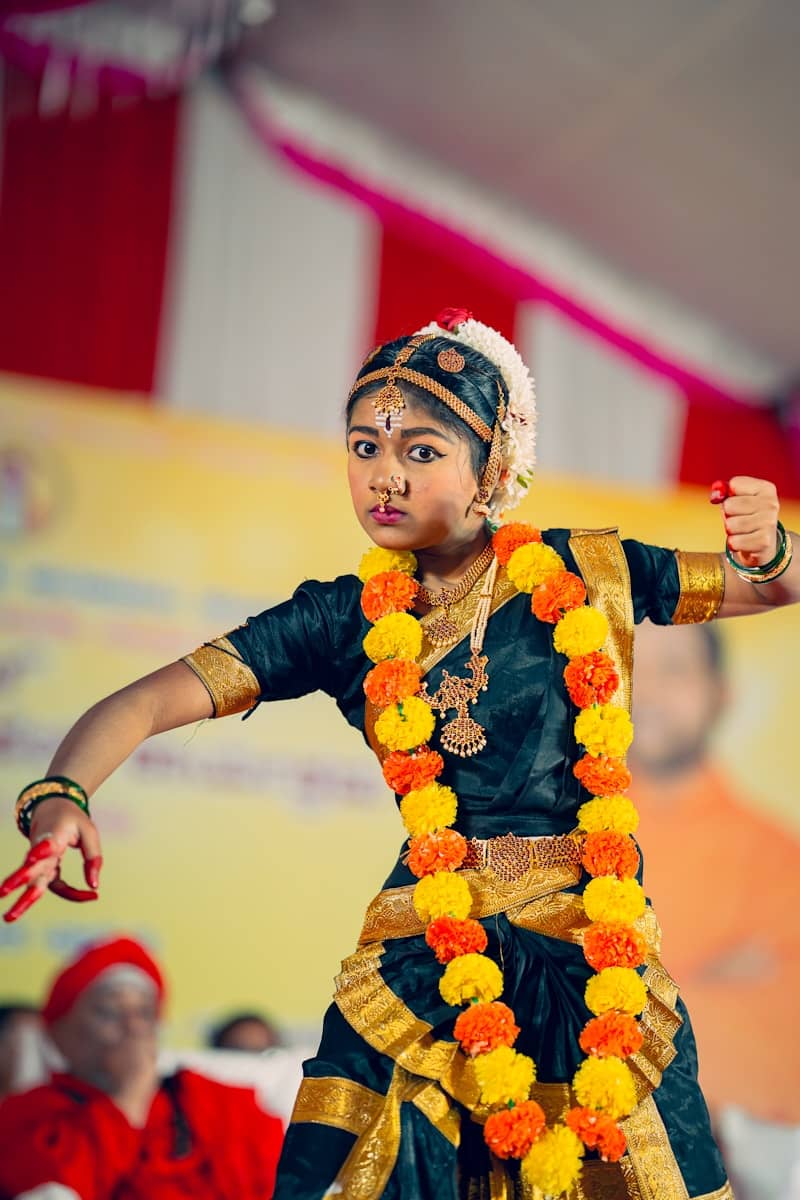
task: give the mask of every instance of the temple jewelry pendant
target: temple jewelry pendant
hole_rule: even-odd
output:
[[[449,645],[459,640],[460,630],[455,621],[450,617],[448,609],[442,606],[440,611],[425,627],[425,632],[432,645],[438,648]]]
[[[480,693],[488,688],[488,676],[485,668],[488,663],[488,657],[478,655],[474,650],[466,666],[473,677],[469,680],[454,676],[444,669],[441,683],[434,696],[429,697],[423,692],[422,696],[442,717],[451,709],[456,709],[456,716],[442,727],[440,734],[442,747],[447,751],[463,758],[471,756],[481,751],[487,744],[485,729],[469,715],[469,705],[476,702]]]

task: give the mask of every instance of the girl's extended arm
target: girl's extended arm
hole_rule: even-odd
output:
[[[48,769],[47,776],[64,776],[80,784],[89,795],[149,736],[212,716],[213,708],[209,693],[197,675],[183,662],[175,662],[147,676],[95,704],[73,726],[59,746]],[[96,899],[102,857],[98,832],[90,818],[71,800],[56,798],[41,801],[33,811],[30,830],[31,848],[21,868],[10,875],[0,887],[0,897],[20,888],[25,889],[3,919],[13,922],[32,906],[48,888],[68,900]],[[69,846],[81,849],[88,891],[72,888],[60,878],[61,861]]]

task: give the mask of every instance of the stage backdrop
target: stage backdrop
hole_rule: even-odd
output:
[[[0,857],[10,870],[25,848],[9,817],[14,797],[22,785],[41,774],[65,729],[94,700],[234,626],[312,577],[329,578],[352,569],[365,545],[345,491],[343,442],[144,410],[7,377],[0,381],[0,713],[0,772],[9,813],[0,830]],[[48,896],[23,922],[0,930],[0,967],[5,995],[38,999],[50,971],[78,942],[123,928],[143,936],[164,960],[172,983],[169,1040],[174,1046],[197,1042],[212,1019],[235,1006],[262,1006],[289,1030],[313,1030],[327,1002],[339,960],[353,948],[364,906],[386,876],[402,838],[402,827],[372,756],[326,698],[314,697],[179,731],[147,743],[98,793],[94,806],[104,838],[105,864],[100,903],[76,908]],[[741,894],[768,875],[771,845],[798,846],[794,756],[796,668],[788,648],[796,644],[800,622],[793,612],[725,626],[731,701],[714,736],[714,755],[725,762],[765,832],[737,886]],[[626,491],[552,478],[539,480],[521,516],[546,526],[621,526],[623,534],[688,549],[720,546],[719,518],[700,491]],[[709,904],[715,871],[729,871],[711,827],[704,830]],[[795,869],[783,909],[786,937],[781,954],[798,956],[791,936],[800,872]],[[681,962],[682,943],[666,929],[665,960]],[[769,1014],[751,1007],[759,1038],[769,1038]],[[786,512],[786,525],[800,523],[798,510]],[[789,1098],[776,1094],[774,1108],[784,1111]],[[733,1059],[729,1044],[714,1052]]]

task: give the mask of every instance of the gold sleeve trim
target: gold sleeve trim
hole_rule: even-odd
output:
[[[680,587],[680,596],[672,618],[673,625],[706,622],[716,616],[724,598],[725,580],[722,556],[716,553],[675,551]]]
[[[607,647],[617,666],[620,676],[620,685],[611,702],[629,711],[631,706],[631,681],[632,677],[634,616],[630,574],[623,547],[616,528],[594,530],[572,529],[569,541],[569,547],[575,559],[587,589],[589,602],[606,616],[609,628]]]
[[[255,674],[243,660],[239,652],[229,639],[224,636],[203,645],[182,659],[200,679],[208,691],[213,704],[215,718],[245,711],[253,707],[260,697],[261,689]]]

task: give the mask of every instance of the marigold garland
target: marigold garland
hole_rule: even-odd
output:
[[[607,967],[615,966],[635,968],[643,964],[646,954],[646,943],[642,935],[630,925],[595,922],[584,932],[583,947],[585,958],[595,971],[601,971]]]
[[[455,1039],[460,1043],[464,1053],[471,1057],[488,1052],[501,1046],[512,1046],[520,1031],[516,1024],[513,1011],[506,1005],[498,1001],[470,1005],[457,1019],[454,1028]]]
[[[408,867],[415,876],[420,877],[440,871],[454,871],[460,867],[467,853],[467,843],[463,835],[449,828],[443,828],[435,832],[419,834],[410,841],[407,862]]]
[[[488,943],[486,931],[478,921],[471,918],[459,920],[446,915],[433,920],[427,927],[425,936],[427,944],[434,952],[438,962],[445,965],[453,959],[462,955],[475,953],[480,954],[484,952]]]
[[[542,542],[541,533],[529,525],[521,523],[509,523],[499,528],[493,536],[493,546],[497,559],[502,566],[507,566],[511,556],[520,546],[533,542]]]
[[[457,797],[451,788],[433,781],[422,788],[409,792],[400,803],[400,814],[409,833],[414,837],[428,833],[432,833],[451,825],[455,819],[457,808]]]
[[[404,795],[411,791],[420,789],[435,779],[444,770],[444,762],[440,754],[423,745],[412,752],[396,751],[389,754],[383,764],[383,773],[385,781],[391,790],[397,794]]]
[[[496,963],[480,954],[468,953],[456,958],[449,962],[441,978],[439,988],[445,1003],[455,1006],[475,1000],[482,1001],[491,1001],[497,999],[502,993],[503,984],[502,973]]]
[[[608,636],[608,623],[605,614],[587,604],[564,614],[554,629],[554,646],[556,650],[570,658],[581,656],[600,651]]]
[[[604,831],[611,831],[621,834],[634,834],[638,826],[638,812],[630,799],[622,795],[598,795],[593,800],[585,802],[579,809],[577,816],[580,830],[588,834]]]
[[[543,1110],[537,1102],[530,1100],[525,1100],[510,1107],[491,1114],[486,1121],[484,1129],[484,1138],[490,1150],[499,1158],[523,1158],[536,1140],[545,1129],[546,1119]]]
[[[366,582],[361,595],[361,606],[365,616],[371,623],[391,613],[408,611],[412,606],[419,590],[419,583],[407,574],[399,571],[389,571],[372,576]]]
[[[419,586],[412,577],[417,564],[413,554],[376,549],[365,554],[360,566],[363,612],[373,624],[364,641],[365,653],[376,665],[365,678],[365,693],[379,711],[374,735],[390,752],[384,761],[384,779],[401,800],[401,813],[410,835],[407,863],[419,881],[414,888],[414,907],[426,927],[425,940],[445,968],[438,987],[447,1005],[468,1005],[455,1022],[454,1034],[464,1053],[473,1058],[483,1104],[508,1106],[487,1118],[484,1137],[493,1154],[520,1159],[528,1182],[550,1196],[568,1190],[578,1177],[584,1145],[615,1162],[625,1149],[624,1133],[615,1122],[636,1104],[633,1080],[624,1060],[642,1046],[642,1031],[634,1016],[646,1003],[647,989],[636,969],[645,961],[646,943],[633,924],[645,910],[645,895],[635,878],[640,858],[633,839],[639,815],[624,793],[631,782],[624,760],[633,731],[626,709],[612,703],[620,682],[616,664],[602,648],[609,636],[606,616],[586,602],[586,586],[534,527],[520,523],[502,527],[493,537],[494,552],[517,590],[530,593],[535,617],[554,626],[553,647],[569,659],[563,671],[567,694],[576,707],[575,738],[585,749],[572,772],[593,798],[579,808],[583,866],[592,877],[582,897],[589,924],[583,939],[584,955],[596,974],[587,981],[585,999],[593,1016],[581,1031],[580,1047],[587,1056],[571,1082],[580,1105],[548,1129],[541,1108],[527,1097],[535,1077],[535,1063],[512,1048],[519,1031],[512,1009],[498,1001],[504,985],[500,967],[484,954],[489,940],[482,924],[468,915],[473,903],[467,877],[456,874],[466,858],[466,840],[452,827],[458,813],[455,792],[435,782],[445,766],[441,755],[426,745],[436,725],[428,703],[420,696],[422,629],[410,612]]]
[[[587,1148],[596,1149],[604,1161],[617,1162],[627,1148],[625,1134],[613,1118],[587,1107],[577,1107],[568,1111],[565,1117],[565,1123],[580,1139]]]
[[[588,834],[582,847],[582,862],[588,873],[594,876],[603,875],[615,875],[621,879],[635,876],[639,868],[640,858],[638,849],[630,836],[612,830],[601,830]]]
[[[579,1067],[573,1079],[573,1090],[580,1105],[604,1112],[614,1118],[624,1117],[632,1112],[637,1102],[634,1082],[630,1070],[625,1062],[614,1057],[601,1058],[589,1057]]]
[[[590,921],[631,924],[644,913],[646,905],[645,896],[640,884],[634,879],[626,879],[620,880],[614,877],[603,876],[593,878],[585,887],[583,895],[584,908]]]
[[[426,875],[416,884],[413,894],[413,906],[421,920],[426,921],[447,915],[460,919],[468,917],[472,904],[472,895],[468,884],[463,877],[447,870],[431,875]]]
[[[507,563],[506,568],[509,579],[519,591],[530,593],[550,576],[565,569],[564,561],[552,547],[540,541],[532,541],[518,547],[511,555]]]
[[[586,1024],[580,1036],[579,1043],[584,1052],[599,1057],[613,1056],[623,1060],[638,1052],[643,1043],[643,1035],[640,1025],[632,1015],[611,1010],[596,1016]]]
[[[587,708],[593,704],[605,704],[613,697],[619,686],[619,675],[610,657],[602,651],[594,651],[570,660],[564,670],[564,678],[567,691],[573,703],[580,708]]]
[[[421,669],[418,663],[404,659],[388,659],[377,663],[364,679],[364,691],[371,703],[381,709],[418,694],[421,678]]]
[[[475,1057],[475,1071],[480,1091],[481,1102],[488,1106],[521,1102],[527,1099],[532,1085],[536,1079],[535,1065],[531,1058],[515,1051],[506,1044],[495,1048]]]
[[[594,796],[609,796],[625,792],[631,784],[631,773],[621,760],[597,757],[586,753],[573,767],[573,774],[587,791]]]
[[[561,571],[550,576],[532,592],[532,611],[537,618],[547,623],[556,624],[565,612],[576,609],[583,604],[586,598],[586,588],[581,578],[570,571]]]
[[[363,641],[363,648],[368,658],[375,663],[392,658],[414,660],[420,655],[422,644],[422,630],[418,620],[409,613],[390,613],[380,618],[369,631]]]
[[[580,1171],[584,1148],[582,1143],[575,1133],[564,1125],[557,1125],[544,1131],[534,1143],[522,1162],[522,1170],[529,1184],[548,1196],[554,1196],[566,1191],[572,1186]]]
[[[412,696],[401,702],[386,709],[380,714],[375,723],[375,735],[382,744],[393,750],[409,750],[422,743],[428,741],[435,727],[435,718],[430,708],[422,699]]]
[[[634,969],[621,967],[607,967],[588,979],[585,990],[585,1001],[590,1011],[596,1015],[612,1011],[627,1013],[633,1016],[641,1012],[647,1000],[647,989],[641,977]]]
[[[584,746],[590,754],[619,758],[624,757],[631,743],[633,736],[632,722],[629,715],[625,710],[611,704],[599,705],[583,710],[575,720],[574,730],[576,741]]]
[[[360,561],[358,572],[361,582],[366,584],[375,575],[397,571],[413,576],[417,568],[417,561],[415,556],[412,552],[391,550],[378,547],[373,547],[364,554]]]

